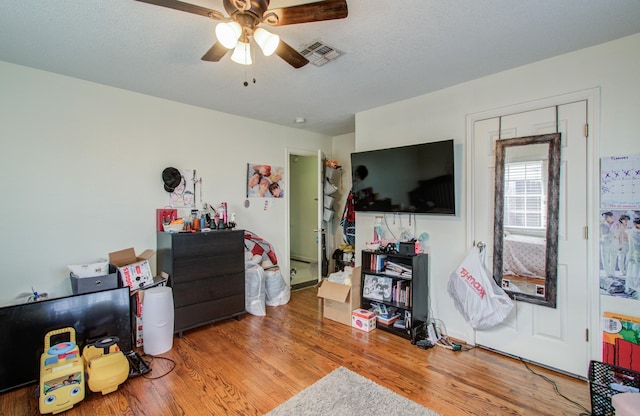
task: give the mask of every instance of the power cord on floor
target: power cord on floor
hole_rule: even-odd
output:
[[[167,361],[171,363],[171,368],[166,372],[165,373],[158,376],[153,377],[149,377],[145,375],[143,375],[144,378],[150,380],[155,380],[163,377],[167,375],[173,371],[177,365],[175,361],[169,358],[144,354],[143,357],[148,358],[150,358],[150,361],[148,361],[148,365],[149,363],[150,367],[154,360],[162,360]]]
[[[447,337],[442,337],[436,342],[438,343],[434,344],[440,347],[454,351],[461,351],[463,346],[459,343],[450,341]]]
[[[524,365],[531,373],[540,377],[544,380],[551,384],[554,387],[555,393],[569,402],[579,407],[585,411],[581,413],[580,412],[579,416],[590,416],[591,412],[579,403],[569,398],[561,393],[557,384],[557,383],[546,376],[538,373],[531,369],[527,362],[520,358],[519,359]]]
[[[472,346],[471,347],[464,345],[461,343],[450,340],[447,332],[445,323],[440,319],[432,318],[427,321],[427,325],[434,324],[436,327],[436,336],[438,340],[435,345],[454,351],[460,351],[464,352],[469,351],[477,347]]]

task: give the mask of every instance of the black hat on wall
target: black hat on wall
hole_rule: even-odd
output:
[[[162,178],[164,183],[164,187],[165,191],[170,192],[168,193],[174,192],[175,188],[179,186],[182,180],[182,176],[179,170],[173,167],[168,167],[163,170],[162,174]]]

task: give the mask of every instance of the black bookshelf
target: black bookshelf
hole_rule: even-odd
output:
[[[364,250],[362,254],[361,293],[361,308],[371,310],[378,308],[386,309],[391,315],[399,315],[398,319],[388,324],[383,324],[379,318],[376,325],[377,329],[383,330],[408,339],[412,339],[412,328],[417,328],[428,319],[428,254],[411,255]]]

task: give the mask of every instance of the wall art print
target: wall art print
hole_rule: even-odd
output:
[[[165,190],[169,192],[169,205],[173,208],[194,208],[196,205],[196,185],[200,183],[201,179],[196,177],[196,169],[179,169],[178,171],[180,176],[178,185],[169,189],[165,185]]]
[[[280,167],[276,167],[266,164],[247,164],[247,197],[278,198],[283,198],[285,191],[283,182],[284,176],[284,168]]]
[[[640,300],[640,154],[623,156],[601,158],[601,198],[599,235],[600,239],[600,290],[601,294],[632,299]]]

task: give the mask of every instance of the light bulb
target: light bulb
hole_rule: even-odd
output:
[[[233,49],[236,45],[240,36],[242,33],[242,29],[240,25],[236,22],[230,22],[226,23],[224,22],[218,24],[215,30],[216,36],[218,40],[225,48],[229,49]]]
[[[252,63],[250,48],[249,43],[242,42],[238,42],[236,46],[232,55],[231,60],[239,64],[246,65],[251,65]]]
[[[254,31],[253,37],[262,50],[265,56],[269,56],[274,53],[277,48],[279,44],[280,39],[278,35],[273,34],[262,28],[259,28]]]

